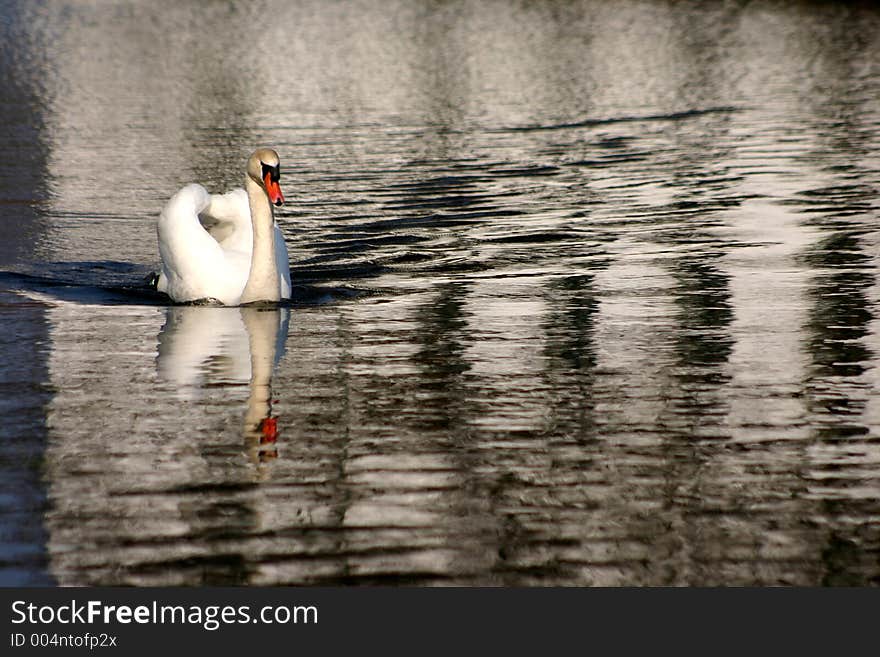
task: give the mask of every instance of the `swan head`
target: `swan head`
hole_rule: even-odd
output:
[[[285,201],[279,184],[280,176],[280,160],[276,151],[269,148],[260,148],[250,156],[247,166],[247,174],[265,190],[271,203],[280,207]]]

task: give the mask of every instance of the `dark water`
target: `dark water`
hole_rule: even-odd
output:
[[[880,228],[880,11],[859,3],[755,2],[46,2],[1,0],[0,22],[0,580],[5,584],[101,584],[880,585]],[[279,217],[291,254],[295,303],[279,310],[170,307],[143,283],[158,261],[154,222],[164,202],[183,184],[198,180],[215,192],[239,185],[245,157],[261,143],[281,152],[287,203]]]

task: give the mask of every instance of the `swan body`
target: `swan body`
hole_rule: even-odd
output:
[[[280,174],[277,154],[270,149],[259,149],[249,158],[244,188],[221,194],[210,195],[202,185],[194,184],[186,185],[172,197],[161,212],[157,228],[159,249],[162,264],[156,288],[178,302],[184,302],[209,299],[231,306],[260,301],[276,301],[290,298],[291,290],[288,250],[280,229],[273,219],[272,203],[279,205],[284,201],[278,182]]]

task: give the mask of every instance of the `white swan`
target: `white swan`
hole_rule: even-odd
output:
[[[159,249],[162,265],[156,288],[178,302],[212,299],[226,305],[236,305],[261,301],[274,301],[291,298],[291,288],[288,252],[282,233],[274,220],[272,204],[279,206],[285,201],[279,185],[280,167],[278,154],[273,149],[261,148],[253,153],[247,163],[244,190],[240,189],[221,195],[211,195],[201,185],[191,184],[184,187],[171,198],[160,214],[157,228]]]

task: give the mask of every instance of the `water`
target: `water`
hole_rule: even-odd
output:
[[[880,181],[880,11],[857,3],[617,2],[20,2],[2,0],[0,11],[0,578],[4,584],[112,585],[291,584],[622,585],[877,585],[880,581],[880,315],[878,200]],[[143,282],[158,263],[154,222],[164,202],[182,185],[197,180],[216,192],[239,185],[248,152],[265,143],[280,151],[287,204],[278,215],[291,252],[294,303],[275,310],[170,306]]]

